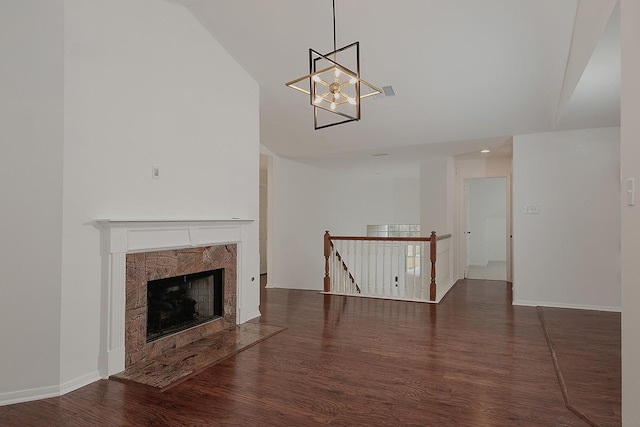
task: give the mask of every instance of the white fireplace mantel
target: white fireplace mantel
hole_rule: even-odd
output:
[[[259,282],[254,281],[260,271],[253,259],[257,256],[257,234],[253,220],[232,219],[228,220],[127,220],[101,219],[94,222],[101,231],[102,277],[103,288],[101,305],[102,309],[101,346],[99,364],[100,373],[103,378],[122,371],[125,366],[125,312],[126,254],[232,243],[237,244],[238,253],[237,262],[237,324],[242,323],[260,315],[258,310],[259,298]]]
[[[251,224],[253,220],[97,220],[96,222],[103,229],[108,231],[108,241],[102,240],[108,247],[103,247],[103,254],[105,249],[110,253],[117,253],[121,252],[130,253],[208,245],[212,243],[220,244],[224,243],[239,242],[243,240],[244,225]]]

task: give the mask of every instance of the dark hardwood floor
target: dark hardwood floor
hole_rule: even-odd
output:
[[[0,407],[0,426],[208,426],[224,425],[245,426],[310,426],[327,424],[357,426],[399,425],[410,426],[583,426],[590,425],[565,407],[543,329],[535,307],[511,307],[510,285],[494,281],[460,281],[440,305],[324,295],[315,292],[272,289],[263,291],[260,322],[289,328],[162,393],[155,392],[144,387],[107,380],[98,382],[58,398]],[[600,351],[588,329],[580,325],[580,313],[568,309],[561,319],[563,331],[574,342],[581,342],[597,355]],[[620,399],[606,375],[596,375],[594,380],[574,386],[612,394],[611,399]],[[619,360],[603,354],[598,369],[619,376]],[[612,417],[604,425],[620,425],[619,418]],[[619,377],[614,380],[614,388],[619,386]],[[608,345],[621,345],[613,339]],[[589,375],[589,368],[579,375]]]
[[[587,418],[592,425],[613,426],[621,424],[621,314],[593,311],[540,307],[539,312],[548,333],[566,391],[567,405],[579,415]]]

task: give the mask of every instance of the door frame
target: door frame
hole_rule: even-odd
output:
[[[273,273],[272,265],[272,256],[273,215],[273,156],[265,153],[260,153],[260,156],[266,163],[267,176],[266,181],[266,224],[259,223],[259,227],[266,227],[266,257],[267,279],[268,281],[270,277],[273,277],[273,274],[270,276],[269,273]],[[267,282],[266,287],[268,288],[271,286]]]
[[[513,282],[512,224],[512,175],[511,171],[503,173],[494,174],[486,173],[461,173],[456,166],[456,170],[458,193],[458,219],[457,223],[458,235],[457,243],[458,261],[458,270],[460,278],[466,278],[467,272],[467,223],[466,180],[480,178],[506,178],[506,228],[506,237],[507,277],[508,282]]]
[[[505,237],[506,235],[505,245],[506,277],[508,282],[510,277],[509,270],[511,253],[510,252],[510,222],[511,218],[509,216],[510,206],[508,182],[508,176],[492,176],[488,177],[465,177],[462,182],[464,195],[463,196],[464,200],[463,204],[464,210],[462,213],[464,220],[462,225],[461,235],[464,240],[464,261],[463,278],[468,278],[468,263],[469,235],[469,206],[468,202],[469,190],[469,180],[490,179],[504,179],[505,203],[506,207],[505,218]]]

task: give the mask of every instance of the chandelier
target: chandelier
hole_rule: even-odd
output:
[[[314,129],[316,130],[361,119],[360,101],[367,97],[380,94],[382,90],[360,78],[360,66],[359,41],[338,49],[336,43],[336,23],[335,0],[333,0],[333,51],[326,54],[322,54],[313,49],[309,48],[309,74],[286,83],[287,86],[309,95],[310,102],[314,109]],[[304,81],[308,81],[308,90],[305,86]]]

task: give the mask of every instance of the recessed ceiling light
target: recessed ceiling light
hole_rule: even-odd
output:
[[[386,153],[375,153],[377,154],[372,154],[373,157],[376,157],[387,156],[390,154]]]
[[[490,152],[492,150],[487,149],[483,149],[482,151],[481,149],[481,153],[485,154]]]

